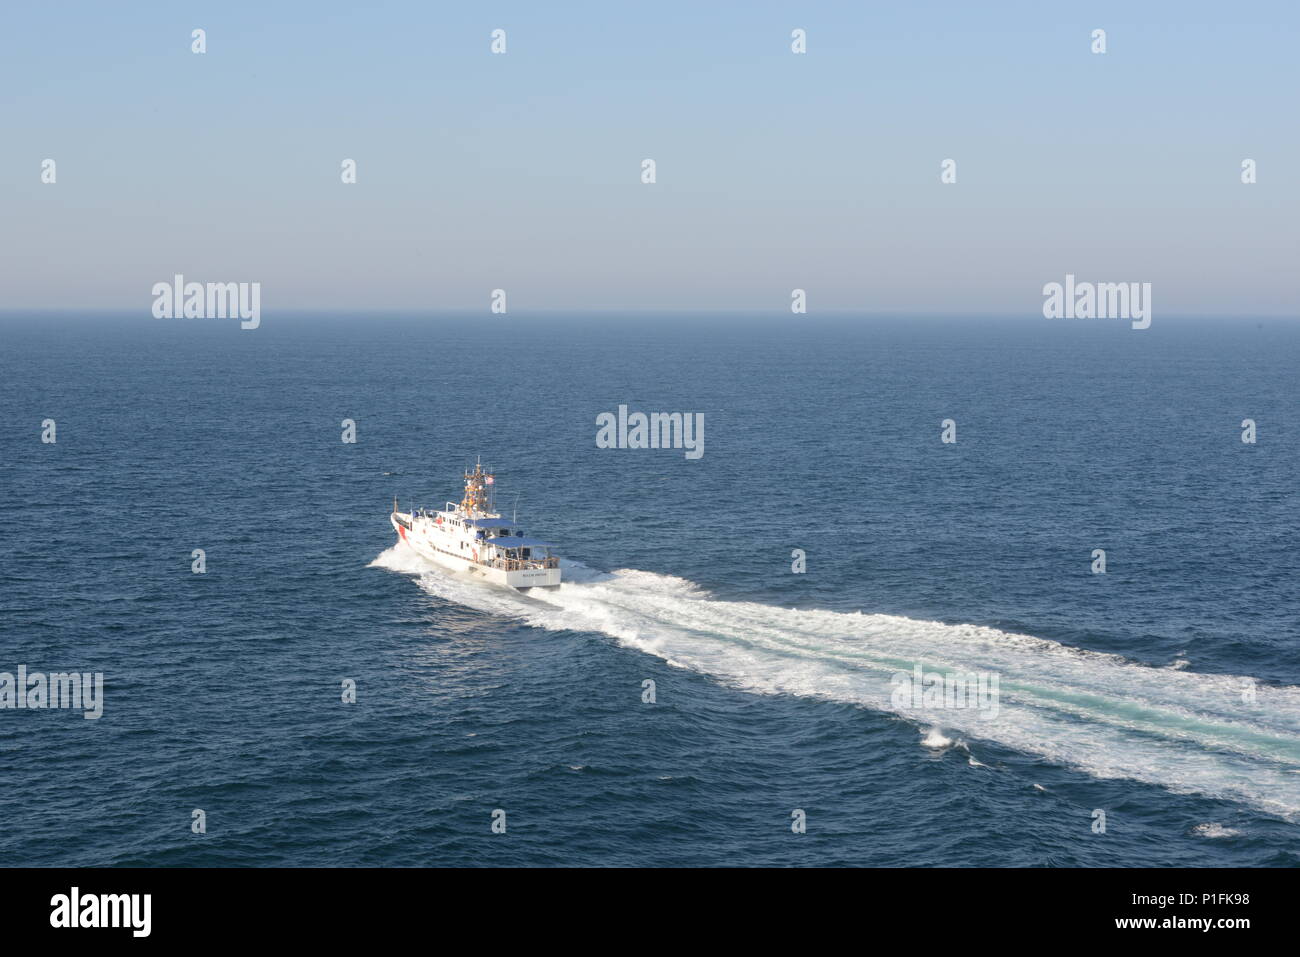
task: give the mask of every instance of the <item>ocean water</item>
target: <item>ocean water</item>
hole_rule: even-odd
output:
[[[9,315],[0,326],[0,670],[104,672],[104,717],[52,710],[0,710],[0,863],[8,865],[1157,865],[1296,866],[1300,861],[1299,323],[1157,319],[1145,332],[1107,321],[612,315],[504,317],[267,316],[257,331],[224,321]],[[499,500],[531,533],[562,545],[567,582],[559,592],[520,596],[427,567],[397,543],[387,518],[393,500],[432,507],[459,498],[460,472],[478,456],[496,469]],[[597,449],[595,415],[618,408],[705,413],[705,451]],[[998,714],[896,707],[890,678],[918,663],[930,671],[996,674],[1001,682]],[[945,418],[957,421],[957,444],[939,441]],[[1258,443],[1240,441],[1244,418],[1257,421]],[[45,418],[57,421],[57,443],[40,442]],[[341,442],[342,419],[356,421],[357,443]],[[206,551],[206,574],[190,571],[194,548]],[[794,548],[806,550],[806,573],[791,573]],[[1107,573],[1091,573],[1095,548],[1106,550]],[[343,680],[356,681],[357,703],[342,703]],[[206,812],[206,834],[191,832],[193,810]],[[794,810],[806,812],[807,833],[791,832]]]

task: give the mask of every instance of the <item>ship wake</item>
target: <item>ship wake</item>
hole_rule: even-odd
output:
[[[974,740],[986,740],[1103,778],[1125,778],[1244,804],[1293,822],[1300,822],[1300,688],[1258,685],[1250,678],[1155,667],[1038,638],[972,625],[956,625],[885,615],[786,609],[757,603],[718,601],[690,581],[643,571],[597,572],[578,563],[564,562],[565,583],[560,589],[526,597],[469,581],[428,565],[401,543],[382,554],[373,565],[416,576],[421,588],[433,596],[545,629],[599,632],[621,644],[747,692],[821,698],[899,715]],[[997,711],[967,709],[913,710],[908,702],[896,703],[894,677],[919,665],[928,673],[991,673],[1000,679]]]

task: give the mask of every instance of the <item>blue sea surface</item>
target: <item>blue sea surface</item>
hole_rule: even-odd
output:
[[[1300,322],[1162,320],[1139,332],[1118,321],[783,316],[272,316],[246,331],[236,321],[12,314],[0,321],[0,670],[104,672],[103,718],[56,710],[0,710],[0,865],[442,865],[1295,866],[1300,863],[1300,392]],[[480,457],[497,472],[498,503],[533,535],[558,543],[568,564],[560,592],[521,595],[461,580],[396,547],[389,509],[459,499],[462,470]],[[891,676],[914,665],[998,674],[1002,699],[995,719],[955,710],[908,714],[891,705]],[[597,448],[596,415],[617,409],[704,414],[704,452]],[[57,443],[41,442],[42,420],[56,420]],[[956,421],[957,443],[941,443],[942,420]],[[341,442],[343,419],[356,421],[356,444]],[[193,549],[205,550],[206,574],[191,572]],[[1092,574],[1094,549],[1105,549],[1106,574]],[[1241,441],[1246,418],[1257,422],[1258,442]],[[206,834],[191,831],[193,810],[206,812]],[[806,552],[806,573],[792,573],[793,550]]]

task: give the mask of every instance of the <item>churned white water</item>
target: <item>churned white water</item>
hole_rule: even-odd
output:
[[[1128,778],[1183,792],[1242,802],[1288,820],[1300,822],[1300,688],[1256,686],[1253,679],[1147,665],[1038,638],[972,625],[955,625],[884,615],[786,609],[757,603],[720,601],[686,579],[627,569],[604,573],[567,561],[562,588],[522,595],[469,580],[430,566],[401,542],[377,557],[374,566],[413,575],[428,594],[542,629],[590,631],[746,692],[795,695],[850,703],[917,720],[926,748],[947,747],[954,732],[973,742],[990,741],[1104,778]],[[926,672],[995,674],[999,680],[997,711],[953,708],[920,710],[895,702],[893,677],[920,664]]]

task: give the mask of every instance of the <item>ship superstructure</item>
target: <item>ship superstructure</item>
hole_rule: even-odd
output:
[[[426,559],[454,570],[468,573],[494,583],[520,589],[539,587],[558,588],[561,582],[561,569],[552,544],[526,536],[516,521],[504,519],[494,506],[495,476],[478,463],[464,474],[464,492],[460,503],[447,502],[443,510],[415,508],[408,512],[399,511],[396,498],[390,519],[399,537]]]

